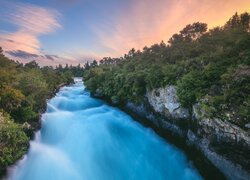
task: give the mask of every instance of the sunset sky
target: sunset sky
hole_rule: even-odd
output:
[[[25,0],[0,0],[0,45],[6,51],[16,51],[20,50],[28,53],[40,55],[55,55],[61,57],[51,64],[61,63],[63,64],[67,63],[72,64],[94,59],[98,59],[104,56],[121,57],[132,48],[140,49],[147,45],[147,47],[162,40],[166,42],[172,35],[182,29],[186,24],[198,21],[208,23],[209,28],[224,24],[235,12],[250,12],[250,0]],[[50,64],[49,60],[44,58],[38,58],[39,63],[42,65]]]

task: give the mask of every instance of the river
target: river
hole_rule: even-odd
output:
[[[187,159],[184,153],[170,144],[160,137],[149,128],[144,127],[127,114],[116,108],[110,106],[100,100],[90,97],[90,94],[84,89],[84,85],[80,79],[75,79],[75,84],[61,88],[54,98],[48,101],[47,106],[47,110],[42,116],[42,127],[40,131],[36,133],[36,138],[30,142],[30,149],[26,156],[13,167],[8,176],[9,180],[161,180],[165,179],[184,180],[198,180],[202,178]]]

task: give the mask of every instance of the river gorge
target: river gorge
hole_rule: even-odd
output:
[[[30,147],[29,151],[25,157],[9,170],[8,180],[30,180],[34,179],[38,180],[51,179],[77,179],[100,180],[106,179],[110,180],[135,179],[190,179],[194,180],[203,179],[183,152],[160,137],[152,130],[143,126],[137,122],[127,114],[116,108],[108,105],[103,101],[90,97],[90,93],[86,91],[81,79],[75,79],[75,84],[61,88],[54,98],[48,101],[47,106],[47,110],[42,116],[42,126],[41,130],[37,132],[34,140],[30,142]]]

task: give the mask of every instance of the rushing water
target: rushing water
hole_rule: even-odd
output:
[[[42,128],[36,135],[35,140],[30,143],[30,150],[23,160],[18,163],[9,175],[9,179],[18,180],[120,180],[150,180],[173,179],[175,180],[202,179],[200,175],[191,167],[184,154],[174,147],[166,142],[149,129],[144,127],[132,119],[130,116],[114,107],[111,107],[101,101],[90,97],[89,93],[85,91],[81,81],[71,86],[62,88],[58,94],[48,102],[47,110],[42,117]]]

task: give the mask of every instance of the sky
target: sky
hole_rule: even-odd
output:
[[[139,49],[163,41],[167,42],[170,37],[181,30],[186,25],[197,21],[207,23],[209,28],[212,28],[223,24],[235,13],[250,12],[250,0],[0,0],[0,45],[8,56],[19,61],[26,62],[35,59],[40,65],[73,64],[83,63],[87,61],[104,57],[118,57],[122,56],[132,48]],[[26,56],[13,56],[14,52],[26,54]]]

